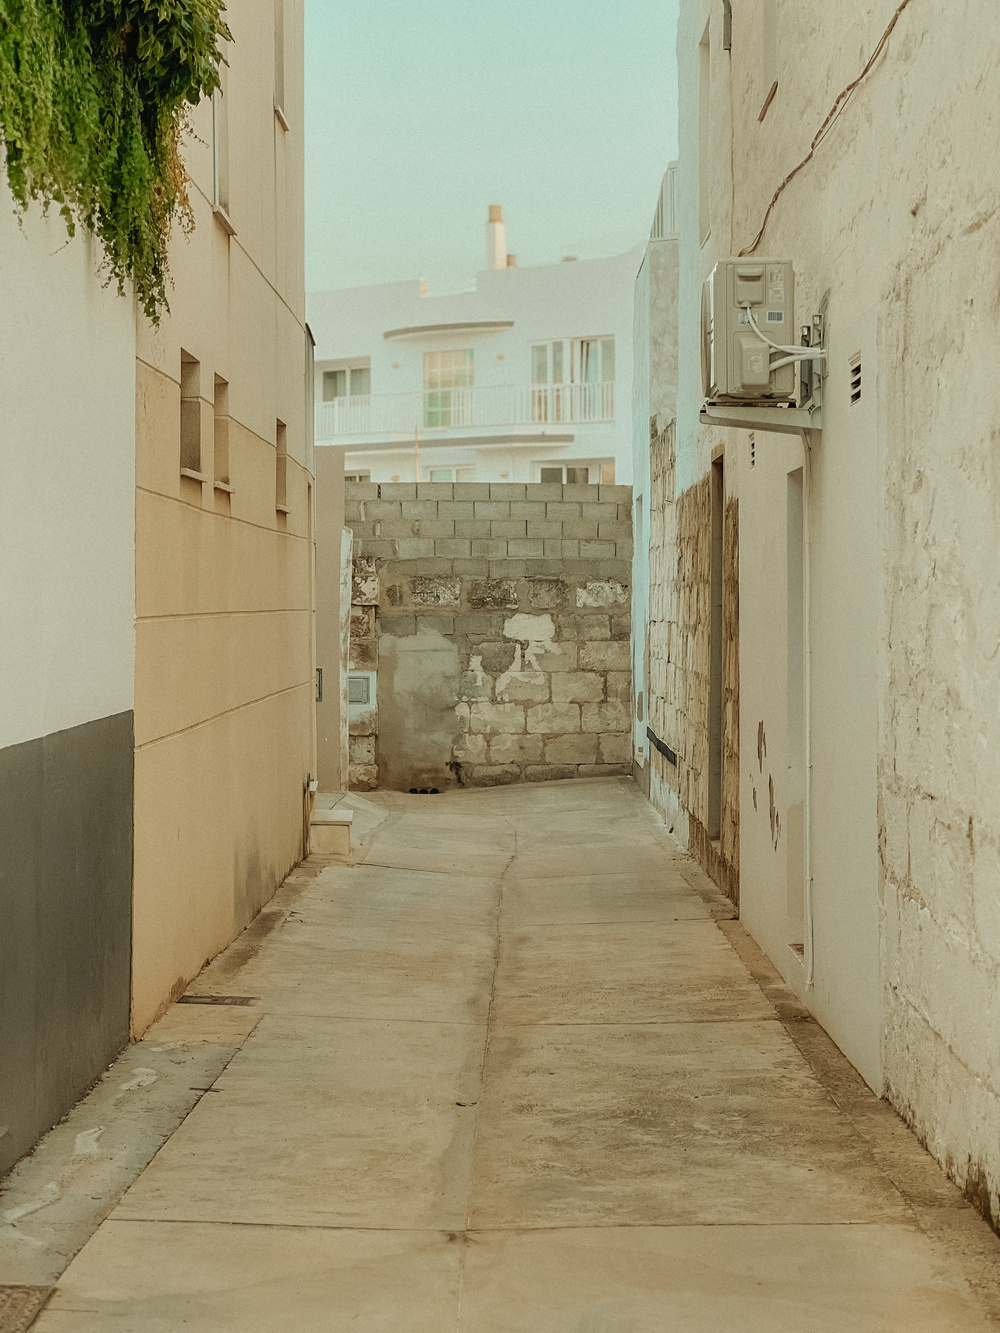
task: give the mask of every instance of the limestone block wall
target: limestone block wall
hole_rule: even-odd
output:
[[[739,670],[738,505],[734,496],[725,501],[723,541],[723,690],[721,831],[718,841],[707,836],[708,808],[712,538],[712,480],[706,476],[677,496],[675,427],[672,422],[650,440],[650,598],[646,653],[647,709],[649,729],[676,756],[673,762],[653,744],[649,744],[650,799],[664,816],[686,825],[688,846],[722,890],[738,902],[739,862]]]
[[[631,487],[593,485],[396,483],[347,485],[345,520],[354,533],[355,551],[350,668],[375,673],[376,689],[372,707],[352,709],[350,749],[352,787],[398,789],[498,785],[516,782],[625,774],[631,771],[630,726]]]

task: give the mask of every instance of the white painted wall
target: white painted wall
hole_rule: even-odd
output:
[[[813,720],[816,985],[807,1002],[873,1087],[889,1096],[959,1182],[1000,1217],[1000,816],[1000,585],[995,577],[1000,530],[998,277],[1000,157],[984,148],[1000,135],[995,42],[969,42],[969,33],[991,33],[996,13],[988,0],[958,0],[948,7],[906,6],[880,59],[773,210],[759,253],[793,258],[797,275],[797,324],[826,305],[830,364],[826,427],[813,455]],[[681,351],[679,489],[704,472],[713,443],[733,452],[741,522],[741,907],[748,926],[799,990],[783,930],[784,871],[751,798],[758,771],[757,726],[765,721],[780,813],[783,808],[784,517],[779,495],[802,447],[758,431],[756,469],[748,472],[746,432],[702,430],[696,423],[699,288],[714,259],[751,243],[777,185],[803,157],[839,92],[856,78],[898,6],[830,0],[822,7],[779,6],[778,93],[761,122],[760,3],[733,6],[732,54],[721,52],[721,6],[683,0],[679,42],[681,81]],[[698,230],[698,45],[710,19],[712,116],[707,170],[712,231],[703,245]],[[863,359],[863,403],[849,406],[848,362],[859,351]]]
[[[803,467],[803,444],[795,437],[755,431],[755,466],[751,469],[749,432],[700,426],[700,286],[718,259],[735,253],[752,239],[779,178],[772,165],[777,143],[794,166],[790,136],[801,122],[811,78],[789,55],[781,89],[761,129],[755,106],[759,7],[734,13],[733,53],[722,50],[722,10],[704,0],[689,0],[683,5],[678,47],[681,66],[681,161],[678,196],[680,226],[678,494],[706,473],[715,447],[724,447],[727,494],[740,500],[740,909],[747,926],[873,1088],[883,1091],[876,760],[878,700],[878,446],[872,418],[863,426],[857,410],[847,411],[846,367],[860,337],[875,347],[859,311],[868,305],[864,255],[851,263],[854,241],[847,227],[835,247],[823,228],[834,224],[825,195],[828,165],[808,177],[814,204],[805,210],[794,193],[780,203],[759,253],[792,258],[796,267],[796,327],[809,320],[827,294],[832,375],[826,428],[812,456],[809,519],[812,536],[812,867],[815,987],[807,992],[802,935],[793,907],[801,871],[788,731],[786,548],[788,474]],[[711,129],[707,154],[699,158],[699,50],[707,25],[710,42]],[[801,43],[814,47],[808,23],[794,25]],[[855,177],[844,177],[840,194],[857,189]],[[703,198],[708,200],[710,229],[704,237]],[[874,370],[865,412],[875,397]],[[703,196],[698,173],[709,175]],[[836,141],[826,148],[837,161]]]
[[[497,454],[497,465],[516,469],[509,480],[538,480],[537,476],[520,475],[520,465],[538,457],[569,461],[605,457],[614,458],[618,484],[631,484],[632,458],[631,408],[633,289],[644,248],[640,246],[620,256],[531,267],[480,271],[473,292],[428,298],[422,280],[310,294],[307,302],[308,320],[316,340],[317,402],[322,401],[322,372],[332,364],[354,358],[370,360],[372,395],[423,392],[423,352],[469,348],[475,351],[475,386],[531,384],[531,344],[540,341],[614,336],[616,362],[615,423],[573,423],[564,428],[549,422],[548,431],[575,434],[573,444],[525,451],[520,447]],[[513,328],[488,332],[461,333],[435,332],[404,340],[385,340],[386,331],[414,326],[490,320],[513,321]],[[434,450],[434,466],[476,462],[476,452]],[[400,480],[413,480],[413,461],[399,462]],[[348,472],[364,450],[353,442],[349,443]]]
[[[5,185],[0,185],[0,398],[0,656],[0,747],[18,743],[133,708],[134,651],[135,333],[133,301],[102,285],[97,269],[99,250],[82,229],[71,243],[56,212],[46,220],[34,208],[19,229]]]

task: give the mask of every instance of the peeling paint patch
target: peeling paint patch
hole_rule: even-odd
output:
[[[777,809],[775,801],[773,777],[769,776],[768,784],[769,790],[770,816],[771,837],[775,851],[777,848],[781,833],[781,826],[780,815]]]
[[[629,598],[629,590],[622,584],[613,580],[589,582],[584,587],[577,589],[576,602],[578,608],[588,607],[601,608],[626,603]]]
[[[379,600],[379,580],[374,557],[361,557],[354,558],[353,566],[351,605],[377,605]]]

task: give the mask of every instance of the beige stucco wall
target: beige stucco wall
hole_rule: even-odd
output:
[[[997,156],[986,149],[997,137],[995,12],[984,0],[928,7],[915,1],[904,9],[882,57],[775,207],[758,252],[795,260],[798,324],[826,307],[830,363],[825,429],[811,455],[813,843],[816,985],[807,1002],[872,1085],[889,1096],[974,1198],[996,1218],[1000,1185],[1000,824],[992,794],[1000,781],[1000,601],[994,567],[998,527],[996,447],[1000,424],[997,396]],[[741,531],[742,913],[790,982],[802,989],[801,967],[789,946],[787,847],[771,836],[767,782],[772,777],[780,825],[790,830],[786,744],[786,501],[788,475],[804,463],[799,441],[756,432],[754,469],[746,431],[705,431],[692,423],[697,406],[697,303],[701,281],[716,259],[752,243],[776,186],[803,157],[838,94],[858,75],[897,8],[897,0],[860,7],[848,0],[808,8],[777,0],[778,92],[762,121],[764,0],[733,6],[732,53],[721,51],[722,7],[688,0],[681,19],[682,217],[679,488],[702,473],[713,445],[723,444],[739,491]],[[698,45],[711,19],[711,131],[708,157],[711,235],[698,245]],[[863,398],[850,407],[847,367],[862,354]],[[768,744],[761,766],[756,745],[761,725]]]
[[[274,17],[272,0],[233,0],[226,14],[235,39],[226,55],[232,237],[213,213],[213,122],[209,103],[196,108],[186,154],[192,178],[193,236],[173,238],[171,311],[157,328],[140,319],[136,356],[136,743],[133,1030],[139,1034],[203,964],[247,925],[303,852],[304,786],[313,768],[312,461],[306,418],[307,365],[302,258],[302,8],[300,0],[285,0],[285,130],[274,111]],[[181,351],[200,362],[202,481],[180,476]],[[214,467],[216,376],[228,382],[229,469]],[[278,421],[285,423],[288,513],[276,507]],[[232,491],[214,487],[223,472]]]

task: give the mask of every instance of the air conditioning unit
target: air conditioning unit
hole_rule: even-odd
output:
[[[797,390],[797,365],[801,357],[791,353],[794,336],[794,270],[791,260],[731,258],[719,261],[704,285],[702,303],[702,373],[704,397],[711,402],[771,405],[794,402]]]

